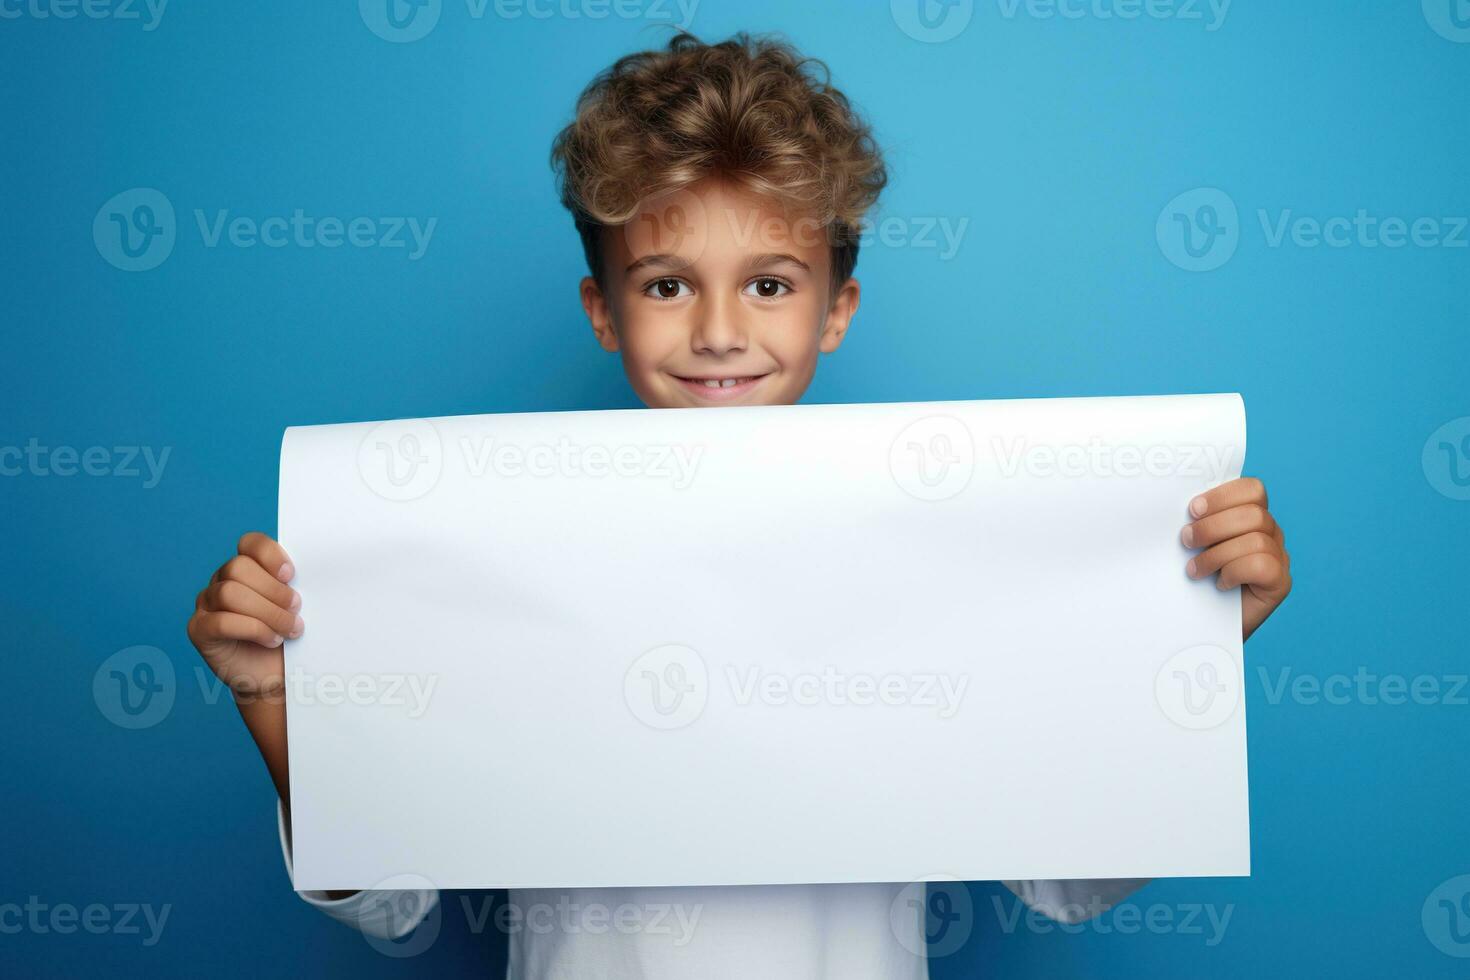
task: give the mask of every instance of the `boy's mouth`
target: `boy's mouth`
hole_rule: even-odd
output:
[[[726,401],[737,398],[751,391],[767,374],[760,375],[687,377],[675,375],[676,380],[697,398],[710,401]]]

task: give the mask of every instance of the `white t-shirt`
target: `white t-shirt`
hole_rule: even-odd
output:
[[[508,975],[515,980],[599,980],[603,978],[731,980],[922,980],[928,976],[922,891],[905,884],[827,884],[807,885],[541,890],[510,890],[507,904],[495,911],[462,898],[461,908],[440,909],[438,891],[362,892],[334,901],[321,892],[298,892],[304,901],[357,930],[389,954],[404,955],[431,944],[440,924],[432,917],[463,914],[474,929],[505,931],[509,939]],[[1009,882],[1004,882],[1026,905],[1063,922],[1076,922],[1111,905],[1144,883],[1141,879]],[[278,823],[288,874],[292,871],[288,827],[278,807]]]

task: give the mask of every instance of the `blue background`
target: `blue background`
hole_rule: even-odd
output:
[[[5,540],[0,591],[7,682],[0,902],[173,904],[161,942],[144,949],[136,935],[0,934],[3,972],[62,974],[104,968],[155,975],[384,974],[410,968],[503,969],[503,939],[469,934],[452,893],[442,935],[422,957],[396,962],[292,897],[278,854],[268,778],[232,705],[202,694],[184,628],[195,594],[245,529],[274,529],[278,439],[287,424],[447,414],[634,406],[616,360],[595,345],[575,299],[581,249],[554,192],[546,154],[583,83],[621,53],[662,43],[649,19],[471,16],[463,0],[446,0],[438,26],[419,42],[390,44],[369,30],[354,3],[175,3],[152,32],[121,20],[0,19],[0,365],[0,445],[172,447],[162,480],[25,474],[0,478]],[[1246,647],[1254,855],[1250,879],[1158,881],[1135,904],[1234,906],[1223,942],[1195,934],[1005,933],[990,900],[1011,901],[996,884],[974,883],[973,938],[934,965],[933,976],[1463,975],[1467,963],[1437,950],[1420,910],[1438,884],[1470,871],[1465,749],[1470,707],[1271,701],[1257,673],[1463,675],[1470,504],[1439,492],[1420,460],[1431,431],[1470,412],[1470,249],[1270,246],[1257,215],[1445,217],[1470,215],[1470,46],[1436,34],[1417,0],[1236,0],[1219,30],[1179,19],[1042,18],[982,0],[957,38],[925,44],[900,31],[887,3],[702,0],[691,27],[709,40],[743,29],[780,32],[830,64],[838,83],[873,121],[894,175],[878,215],[969,221],[959,252],[870,244],[857,265],[865,300],[844,348],[821,365],[809,402],[1242,391],[1251,423],[1247,471],[1265,479],[1294,557],[1295,594]],[[235,215],[438,216],[423,259],[393,249],[205,248],[194,209]],[[120,272],[94,246],[91,223],[105,200],[134,186],[159,188],[178,211],[178,244],[152,272]],[[1194,187],[1219,187],[1240,207],[1239,251],[1216,272],[1187,273],[1166,258],[1154,226],[1167,201]],[[93,671],[114,651],[141,643],[165,650],[179,678],[172,712],[138,732],[111,724],[92,696]]]

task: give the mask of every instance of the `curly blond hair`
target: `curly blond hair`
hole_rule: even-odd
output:
[[[625,55],[591,81],[577,101],[575,119],[556,136],[551,155],[563,203],[573,214],[592,275],[603,283],[601,229],[630,221],[648,198],[682,189],[713,175],[727,179],[746,189],[816,217],[833,248],[833,283],[844,283],[856,265],[859,221],[876,202],[888,176],[870,129],[831,81],[827,66],[775,38],[741,35],[709,45],[682,31],[664,48]]]

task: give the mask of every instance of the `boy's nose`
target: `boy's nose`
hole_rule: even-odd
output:
[[[724,304],[714,304],[702,311],[695,328],[692,340],[695,352],[720,355],[735,351],[744,351],[747,343],[746,331],[739,319],[737,312]]]

